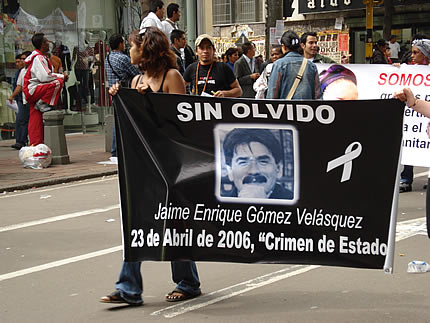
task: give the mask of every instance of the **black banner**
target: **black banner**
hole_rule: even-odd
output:
[[[402,133],[403,104],[396,100],[342,101],[299,101],[232,99],[161,94],[140,95],[134,90],[122,88],[114,99],[118,150],[119,174],[125,259],[129,261],[144,260],[171,260],[186,259],[210,261],[317,264],[372,268],[382,268],[385,260]]]
[[[299,14],[309,14],[326,12],[335,11],[339,11],[361,9],[365,9],[366,7],[362,0],[299,0]],[[393,0],[393,5],[396,6],[403,5],[420,4],[424,4],[428,3],[428,0]]]

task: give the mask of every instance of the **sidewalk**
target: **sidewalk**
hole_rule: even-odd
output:
[[[31,188],[64,183],[74,181],[117,174],[117,165],[103,165],[96,163],[109,160],[110,153],[104,151],[104,134],[74,134],[72,135],[66,135],[66,139],[70,158],[70,164],[62,165],[52,165],[45,169],[37,170],[24,168],[18,157],[18,151],[10,147],[16,140],[0,140],[0,193],[6,191],[22,190]]]

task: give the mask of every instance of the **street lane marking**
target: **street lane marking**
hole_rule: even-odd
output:
[[[1,275],[0,276],[0,282],[6,280],[33,273],[53,268],[84,260],[90,259],[96,257],[108,254],[122,250],[122,245],[114,247],[86,254],[49,263],[17,271]]]
[[[150,314],[153,315],[162,315],[166,318],[171,318],[219,302],[244,293],[276,282],[288,278],[305,273],[309,271],[321,267],[313,265],[309,266],[295,265],[290,267],[255,278],[235,285],[224,288],[185,302],[181,302],[181,304],[170,306],[161,310],[156,311]]]
[[[320,267],[314,265],[310,266],[294,265],[293,266],[246,281],[202,296],[198,298],[183,302],[152,313],[150,315],[162,315],[167,318],[171,318],[227,299],[254,289],[291,277],[301,274]],[[21,270],[0,275],[0,282],[10,279],[76,262],[93,258],[99,256],[105,255],[122,250],[122,246],[118,246],[90,253],[45,264]],[[397,224],[397,228],[396,241],[400,241],[418,234],[423,234],[426,219],[423,217],[415,219],[404,221]],[[400,231],[405,229],[406,233]]]
[[[235,296],[266,285],[288,278],[298,275],[322,266],[306,266],[298,265],[289,268],[258,277],[254,279],[204,295],[198,298],[194,299],[153,312],[151,315],[162,315],[166,318],[171,318],[225,300]],[[399,222],[396,227],[396,241],[400,241],[416,235],[427,234],[426,227],[426,221],[425,217]]]
[[[44,192],[61,189],[74,187],[83,185],[87,185],[91,184],[98,183],[115,179],[115,180],[119,179],[117,175],[110,175],[106,178],[105,178],[93,181],[88,181],[72,184],[68,184],[66,183],[62,184],[58,184],[54,187],[39,190],[35,189],[31,190],[31,191],[19,193],[15,193],[4,195],[0,195],[0,199],[6,198],[17,197],[22,197],[20,196],[31,194]]]
[[[417,178],[426,176],[427,178],[429,175],[429,171],[425,171],[427,172],[423,172],[416,174],[414,174],[414,179]]]
[[[400,241],[406,239],[415,235],[426,235],[427,237],[427,228],[426,219],[427,218],[424,217],[420,218],[399,222],[396,227],[396,241]]]
[[[99,208],[93,209],[77,212],[56,216],[48,218],[21,223],[0,227],[0,233],[3,232],[15,230],[33,226],[38,225],[59,221],[79,217],[99,213],[107,212],[112,210],[119,209],[120,205],[116,204],[103,208]]]

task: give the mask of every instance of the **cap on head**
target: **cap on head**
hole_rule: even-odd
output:
[[[213,47],[215,48],[215,42],[212,36],[211,36],[207,34],[203,34],[198,36],[195,42],[195,46],[197,47],[200,46],[201,42],[206,39],[209,40]]]

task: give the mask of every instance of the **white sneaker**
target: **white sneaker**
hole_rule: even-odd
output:
[[[46,112],[51,111],[53,108],[53,106],[51,106],[41,100],[37,101],[34,107],[34,109],[39,111],[43,113]]]

